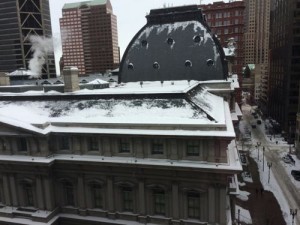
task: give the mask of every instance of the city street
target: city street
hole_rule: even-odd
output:
[[[282,160],[282,152],[288,152],[289,148],[288,144],[282,144],[280,143],[276,144],[272,143],[267,139],[263,129],[262,128],[263,125],[257,125],[256,128],[251,127],[251,124],[256,124],[257,120],[253,116],[251,113],[251,107],[247,106],[242,108],[243,112],[243,118],[246,123],[250,127],[252,143],[252,151],[258,151],[253,147],[258,143],[260,143],[260,152],[264,146],[265,150],[264,155],[265,156],[264,169],[266,174],[268,170],[267,166],[267,162],[272,162],[271,169],[276,180],[281,189],[284,196],[288,204],[289,208],[294,209],[300,209],[300,197],[299,192],[300,188],[295,185],[297,181],[296,181],[289,175],[281,162]],[[299,216],[295,216],[295,224],[300,224]],[[262,162],[262,156],[259,161]]]

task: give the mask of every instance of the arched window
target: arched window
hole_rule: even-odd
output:
[[[165,191],[163,189],[159,188],[155,188],[152,190],[153,200],[153,210],[154,214],[161,215],[165,215],[166,213],[166,200]]]
[[[103,189],[101,184],[96,182],[92,182],[90,188],[91,186],[91,194],[93,206],[95,208],[101,208],[99,209],[103,208]]]
[[[146,47],[148,44],[149,43],[145,40],[142,40],[141,43],[143,47]]]
[[[174,39],[169,37],[167,40],[167,42],[170,46],[171,45],[174,43]]]
[[[195,191],[188,191],[187,194],[187,210],[188,218],[191,218],[200,219],[200,193]]]
[[[73,184],[69,181],[63,181],[63,192],[64,200],[64,204],[68,206],[72,206],[76,205],[74,203],[74,188]]]
[[[133,212],[133,188],[129,186],[122,186],[121,189],[122,210],[125,211]]]
[[[22,184],[24,197],[24,202],[25,206],[34,207],[34,201],[33,190],[32,183],[26,182],[25,182]]]

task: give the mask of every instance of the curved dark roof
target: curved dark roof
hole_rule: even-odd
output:
[[[228,73],[226,64],[224,60],[224,52],[219,42],[211,33],[207,25],[202,16],[201,10],[194,6],[189,6],[159,9],[151,11],[147,18],[147,24],[137,33],[128,46],[123,56],[120,68],[120,82],[150,81],[173,80],[197,80],[201,81],[208,80],[221,80],[226,78]]]

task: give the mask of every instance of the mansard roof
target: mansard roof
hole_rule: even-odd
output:
[[[126,50],[122,59],[120,67],[120,82],[149,81],[184,80],[196,80],[200,81],[225,79],[228,73],[223,50],[217,38],[212,34],[203,17],[201,10],[196,5],[192,6],[178,7],[151,10],[147,18],[147,23],[133,38]]]

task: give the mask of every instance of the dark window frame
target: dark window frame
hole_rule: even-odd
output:
[[[74,196],[75,198],[74,191],[74,186],[71,182],[67,181],[66,180],[63,184],[63,190],[64,198],[65,202],[64,200],[65,205],[69,206],[73,206],[75,205]]]
[[[186,150],[186,156],[200,156],[200,146],[199,141],[195,141],[193,140],[191,141],[187,141]]]
[[[103,188],[101,184],[96,183],[92,183],[91,186],[92,197],[93,205],[94,208],[100,208],[100,209],[104,207],[103,202]]]
[[[92,136],[88,138],[88,151],[98,151],[99,149],[99,142],[98,137],[94,136]]]
[[[164,153],[164,145],[163,141],[159,140],[153,140],[151,148],[151,154],[156,155],[163,155]]]
[[[166,215],[166,195],[164,190],[160,189],[154,189],[153,192],[153,208],[154,214],[159,215]]]
[[[34,207],[34,202],[33,187],[31,183],[24,183],[23,185],[24,197],[24,201],[26,206],[29,207]]]
[[[121,139],[119,143],[119,153],[130,153],[131,151],[131,147],[130,142],[129,140]]]
[[[200,219],[200,193],[192,191],[191,191],[187,193],[187,210],[188,218],[199,219]]]
[[[122,210],[124,211],[133,212],[133,188],[131,187],[121,187],[122,197]]]
[[[27,152],[28,150],[27,141],[25,137],[20,137],[18,140],[17,144],[18,146],[18,151],[21,152]]]

